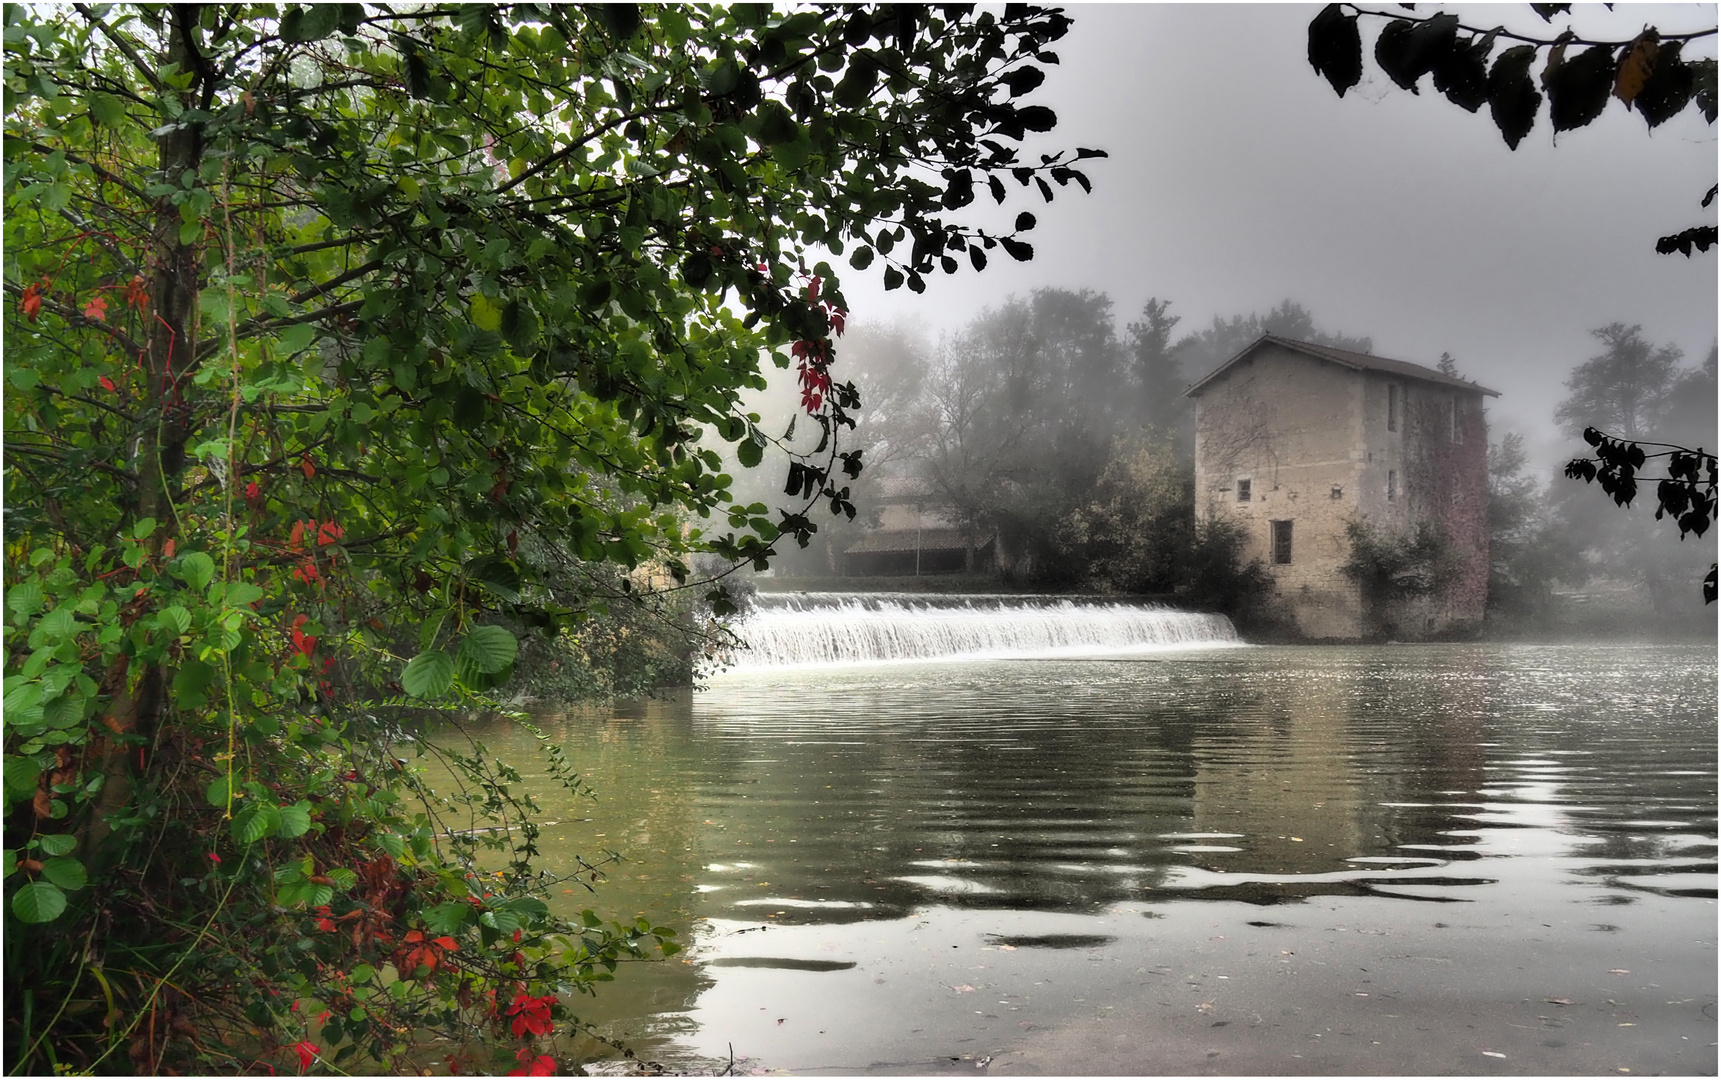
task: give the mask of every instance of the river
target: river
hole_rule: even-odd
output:
[[[626,857],[595,892],[559,895],[558,904],[681,927],[689,951],[668,961],[630,965],[580,1009],[650,1059],[681,1071],[826,1073],[1441,1074],[1714,1073],[1716,1069],[1716,648],[1495,645],[1244,647],[1216,640],[1082,656],[763,668],[719,674],[697,693],[615,709],[540,713],[536,721],[567,746],[597,798],[567,798],[530,768],[530,739],[500,721],[483,738],[521,766],[546,808],[542,847],[552,869],[609,847]]]

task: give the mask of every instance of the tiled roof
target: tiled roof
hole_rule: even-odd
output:
[[[933,487],[930,481],[916,477],[886,477],[879,480],[879,498],[884,499],[898,500],[925,499],[933,496]]]
[[[1436,370],[1417,364],[1299,341],[1268,334],[1260,337],[1186,390],[1184,396],[1195,396],[1222,373],[1264,344],[1275,344],[1291,350],[1357,370],[1370,370],[1491,396],[1500,396],[1498,392],[1473,382],[1447,376]]]
[[[872,532],[859,542],[845,549],[845,554],[856,554],[913,551],[964,550],[966,546],[962,531],[956,528],[886,529]],[[992,542],[993,534],[987,533],[976,537],[975,550],[980,550]]]

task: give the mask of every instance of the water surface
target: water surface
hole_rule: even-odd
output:
[[[612,712],[542,714],[599,795],[558,803],[548,784],[543,848],[552,862],[610,847],[627,857],[595,895],[567,894],[559,902],[684,927],[692,949],[668,963],[632,965],[583,1012],[674,1070],[788,1070],[793,1072],[1450,1073],[1715,1072],[1716,654],[1714,647],[1477,646],[1229,648],[1108,657],[831,667],[728,674],[692,696]],[[516,740],[498,726],[492,746]]]

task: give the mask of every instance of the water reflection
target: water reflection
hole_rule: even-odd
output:
[[[1506,933],[1517,913],[1589,910],[1551,933],[1637,932],[1626,913],[1641,900],[1656,900],[1655,919],[1687,917],[1706,934],[1710,1001],[1716,864],[1714,649],[1416,648],[1231,650],[1120,662],[1024,661],[736,675],[715,681],[707,692],[611,714],[580,712],[540,716],[544,729],[567,744],[599,798],[562,804],[539,777],[548,856],[613,848],[628,858],[594,897],[571,893],[560,902],[697,929],[692,955],[625,974],[597,1005],[645,1053],[687,1068],[709,1063],[736,1032],[756,1032],[771,1063],[801,1070],[920,1053],[910,1034],[982,976],[944,974],[948,935],[1019,965],[1043,956],[1067,985],[1095,976],[1057,966],[1142,947],[1144,928],[1182,926],[1180,912],[1277,909],[1291,914],[1319,897],[1377,904],[1383,925],[1440,926],[1428,912],[1464,908],[1472,934]],[[766,1025],[739,1003],[795,987],[872,1017],[873,1026],[827,1018],[847,1046]],[[1291,918],[1254,916],[1236,925],[1266,935]],[[982,1025],[986,1014],[957,1008],[940,1022]]]

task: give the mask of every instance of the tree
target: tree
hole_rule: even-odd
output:
[[[805,262],[815,244],[918,292],[932,273],[1032,255],[1027,211],[1004,233],[964,222],[975,198],[1087,185],[1082,150],[1023,161],[1013,144],[1056,123],[1051,109],[1027,102],[1069,21],[1049,9],[675,7],[518,5],[396,8],[334,3],[273,9],[203,5],[6,8],[6,749],[7,1041],[14,1070],[259,1068],[295,1039],[301,1069],[324,1055],[357,1068],[407,1069],[419,1030],[440,1031],[459,1049],[506,1025],[526,1041],[572,1022],[563,994],[591,988],[621,956],[672,944],[665,928],[555,920],[539,899],[530,803],[508,793],[509,771],[479,751],[429,747],[471,786],[476,801],[448,803],[394,761],[393,741],[416,707],[476,702],[513,670],[519,625],[556,633],[605,600],[579,586],[597,564],[629,591],[654,572],[681,582],[700,552],[766,565],[782,537],[806,540],[815,503],[846,514],[861,458],[840,446],[857,394],[831,372],[845,307],[833,269]],[[773,441],[739,405],[765,357],[796,371],[807,417],[827,438],[788,463],[789,505],[741,504],[705,432],[717,433],[752,467]],[[500,836],[505,875],[476,886],[479,837]],[[341,1004],[312,1046],[299,1000]],[[516,827],[496,834],[451,827],[450,812]],[[551,749],[551,774],[573,783],[574,769]],[[528,1041],[521,1066],[556,1065]]]
[[[1201,375],[1235,355],[1264,333],[1366,354],[1372,351],[1372,340],[1368,337],[1352,337],[1338,332],[1328,333],[1317,329],[1311,313],[1299,303],[1286,299],[1265,314],[1236,315],[1227,320],[1216,315],[1208,328],[1186,336],[1176,345],[1176,351],[1186,370]]]
[[[1160,431],[1176,433],[1180,445],[1192,455],[1192,414],[1188,400],[1182,396],[1188,382],[1185,370],[1174,349],[1172,334],[1181,317],[1169,314],[1170,301],[1151,297],[1143,304],[1140,322],[1131,322],[1126,329],[1126,343],[1133,379],[1140,394],[1139,423]]]
[[[1665,411],[1682,351],[1672,344],[1656,347],[1643,338],[1641,325],[1626,326],[1617,322],[1590,331],[1605,347],[1605,351],[1576,368],[1566,384],[1570,394],[1556,409],[1555,418],[1569,435],[1579,437],[1585,427],[1597,426],[1632,440],[1646,437]]]
[[[1514,620],[1533,620],[1547,614],[1556,581],[1579,585],[1588,574],[1570,530],[1557,520],[1541,485],[1525,471],[1528,460],[1521,434],[1509,430],[1489,446],[1488,465],[1489,485],[1490,569],[1488,607],[1493,616]]]

